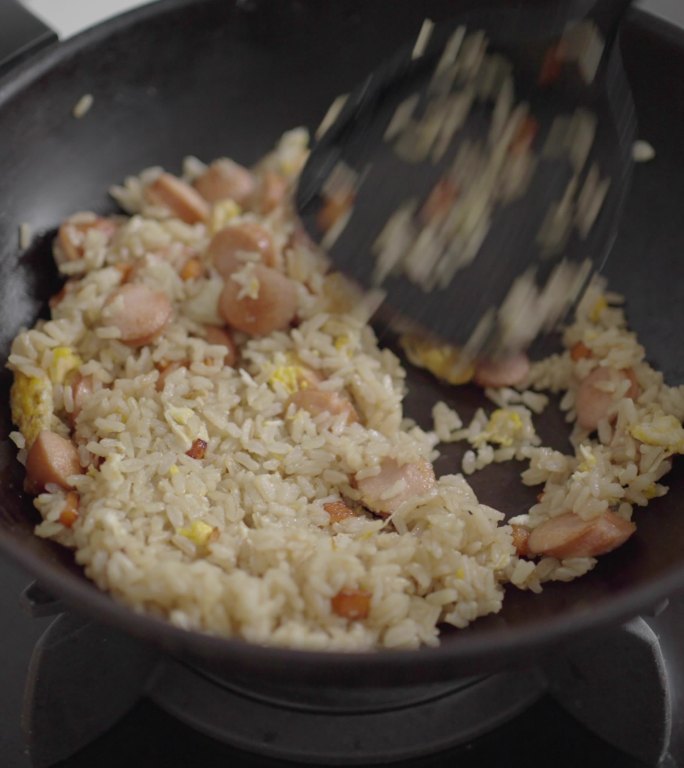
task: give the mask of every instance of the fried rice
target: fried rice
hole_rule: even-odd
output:
[[[34,502],[42,518],[35,533],[70,548],[89,579],[134,610],[164,617],[179,627],[261,643],[308,649],[412,648],[439,643],[440,626],[464,627],[477,618],[501,610],[506,587],[539,591],[546,580],[572,580],[593,568],[596,556],[557,557],[525,548],[536,529],[568,512],[588,522],[611,513],[627,523],[637,508],[668,491],[661,481],[684,446],[684,388],[669,387],[648,363],[615,298],[596,281],[580,303],[575,321],[563,332],[563,352],[532,364],[523,382],[486,391],[496,408],[479,411],[468,426],[444,402],[433,405],[434,429],[422,429],[405,418],[406,371],[398,356],[380,346],[368,320],[369,308],[300,231],[287,194],[267,211],[226,198],[208,204],[205,218],[190,224],[145,193],[163,171],[152,167],[111,192],[128,215],[109,218],[104,228],[91,213],[70,218],[81,234],[75,254],[66,254],[58,238],[54,254],[67,286],[52,303],[51,318],[16,336],[8,362],[15,376],[12,404],[18,459],[24,464],[39,436],[54,432],[75,446],[81,470],[64,483],[44,482]],[[212,238],[223,229],[256,223],[268,233],[280,272],[294,287],[297,314],[286,326],[260,335],[230,329],[239,359],[227,362],[226,346],[211,340],[210,328],[226,330],[219,299],[229,279],[239,285],[238,299],[259,297],[258,254],[243,254],[245,262],[226,279],[210,257]],[[461,472],[434,479],[431,468],[440,443],[468,441],[462,469],[466,475],[493,462],[521,459],[528,463],[521,481],[541,488],[540,499],[528,512],[507,522],[500,511],[480,503]],[[166,295],[173,314],[158,337],[132,348],[111,318],[116,306],[111,297],[125,284],[140,285]],[[613,404],[594,432],[577,425],[576,404],[581,383],[597,367],[631,370],[639,394],[628,398],[625,382],[612,383]],[[291,188],[306,157],[306,133],[300,130],[285,135],[275,150],[252,171],[258,187],[272,173]],[[533,421],[549,402],[545,393],[561,393],[575,452],[568,456],[542,445]],[[208,170],[197,158],[186,159],[182,182],[191,185]],[[311,393],[340,408],[312,408]],[[412,350],[415,364],[437,359]],[[78,399],[75,381],[90,383]]]

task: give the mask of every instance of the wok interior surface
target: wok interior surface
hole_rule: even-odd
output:
[[[32,324],[60,283],[50,255],[50,230],[66,215],[85,208],[102,212],[115,210],[106,192],[109,185],[154,163],[177,171],[184,155],[195,154],[206,160],[223,154],[251,164],[269,149],[284,130],[302,124],[314,129],[335,95],[350,90],[379,60],[417,32],[425,15],[439,21],[454,12],[451,0],[391,3],[375,0],[227,2],[211,0],[154,4],[91,31],[42,55],[0,84],[0,135],[16,152],[0,155],[0,348],[3,359],[18,328]],[[356,683],[392,684],[482,671],[525,659],[581,630],[622,618],[651,606],[684,581],[684,470],[681,460],[666,480],[671,492],[636,514],[637,533],[624,547],[601,560],[593,573],[569,584],[547,584],[540,596],[508,589],[502,612],[479,620],[465,630],[444,632],[440,648],[407,653],[319,654],[262,648],[178,630],[158,620],[133,614],[87,581],[67,550],[32,536],[37,514],[22,489],[23,472],[6,437],[11,428],[8,400],[11,377],[3,371],[0,390],[0,547],[27,567],[50,590],[65,597],[76,607],[175,652],[228,668],[267,673],[276,677]],[[674,385],[684,381],[680,331],[684,315],[684,226],[681,213],[684,196],[684,94],[676,85],[684,80],[684,35],[642,14],[633,14],[623,31],[622,48],[640,122],[640,135],[654,144],[656,160],[637,168],[621,229],[606,270],[612,289],[627,295],[629,321],[646,347],[649,360]],[[473,387],[442,387],[429,374],[410,367],[406,412],[428,427],[433,403],[441,399],[456,407],[465,421],[485,400]],[[469,478],[482,501],[513,515],[527,510],[539,490],[522,487],[519,464],[493,465]],[[550,408],[536,424],[544,442],[566,450],[568,429],[557,410]],[[16,231],[23,220],[43,234],[26,255],[19,255]],[[459,472],[462,447],[449,445],[435,465],[438,473]],[[70,111],[84,92],[94,94],[94,106],[82,120],[74,120]]]

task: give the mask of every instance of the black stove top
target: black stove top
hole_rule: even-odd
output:
[[[485,735],[450,750],[393,764],[404,766],[479,768],[534,768],[541,765],[562,768],[605,766],[613,768],[638,768],[649,764],[610,746],[569,715],[551,695],[529,698],[533,703],[522,713]],[[197,731],[168,714],[175,707],[172,688],[180,686],[176,672],[158,685],[153,695],[162,707],[147,698],[141,699],[113,726],[97,739],[65,760],[52,764],[61,768],[103,768],[127,766],[178,768],[182,766],[271,768],[299,764],[254,754],[228,746]],[[27,576],[5,562],[0,562],[0,614],[2,618],[0,681],[0,765],[4,768],[30,768],[34,766],[27,752],[20,724],[23,695],[31,655],[35,644],[54,618],[32,618],[22,611],[18,596],[30,580]],[[592,704],[582,701],[581,679],[583,674],[599,674],[603,661],[598,654],[592,654],[588,667],[571,672],[577,675],[571,692],[580,713]],[[648,682],[639,678],[640,664],[633,669],[624,669],[638,696],[647,695]],[[268,710],[256,708],[253,717],[269,718]],[[670,768],[678,765],[675,759],[668,757],[660,764]],[[110,695],[107,684],[91,700]],[[624,729],[639,729],[626,718]],[[234,689],[226,705],[237,702]],[[622,692],[623,696],[631,695],[629,684]],[[339,719],[340,728],[344,728],[346,720],[342,715]],[[675,730],[682,725],[673,722]]]

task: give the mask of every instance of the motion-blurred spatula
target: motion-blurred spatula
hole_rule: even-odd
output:
[[[329,114],[299,181],[296,204],[309,235],[329,250],[335,266],[367,289],[380,289],[385,314],[404,327],[437,336],[477,354],[496,355],[526,347],[539,333],[553,327],[578,297],[593,269],[601,265],[612,245],[631,173],[631,150],[635,129],[634,111],[616,43],[619,25],[629,0],[539,0],[535,2],[506,3],[467,14],[447,24],[424,23],[416,38],[381,66]]]

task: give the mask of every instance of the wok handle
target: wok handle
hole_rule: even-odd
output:
[[[42,21],[37,18],[16,0],[1,0],[0,5],[0,76],[6,74],[10,68],[15,66],[41,48],[54,43],[58,40],[56,33]]]

